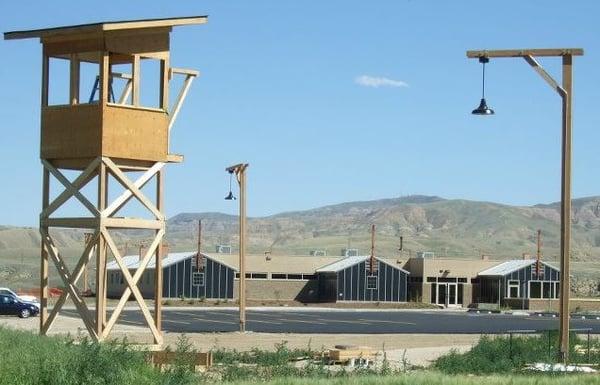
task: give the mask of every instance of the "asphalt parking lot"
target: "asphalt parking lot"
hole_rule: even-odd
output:
[[[463,312],[431,311],[365,311],[275,310],[248,310],[246,314],[246,331],[270,333],[377,334],[399,333],[412,334],[497,334],[517,330],[557,330],[559,320],[551,314],[531,315],[489,314]],[[239,330],[238,311],[229,309],[172,309],[164,308],[163,313],[163,323],[162,327],[164,331],[180,333],[230,332]],[[600,321],[594,317],[571,317],[571,329],[590,329],[591,333],[600,334]],[[144,321],[140,312],[135,310],[124,310],[118,322],[125,325],[144,326]],[[74,310],[66,310],[61,314],[76,316]]]

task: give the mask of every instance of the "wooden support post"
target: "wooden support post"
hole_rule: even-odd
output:
[[[132,78],[133,76],[132,83],[132,105],[136,107],[140,105],[140,56],[135,54],[133,59]]]
[[[80,62],[77,54],[70,54],[70,93],[69,102],[71,105],[75,105],[79,103],[80,85]]]
[[[110,71],[109,56],[107,52],[101,52],[99,59],[100,66],[99,67],[99,80],[100,84],[99,103],[105,106],[109,99],[109,92],[110,94],[109,85]]]
[[[239,172],[238,177],[240,189],[240,211],[239,242],[240,256],[239,254],[240,288],[239,298],[240,304],[240,332],[246,332],[246,289],[245,284],[246,278],[245,276],[246,236],[246,167],[242,165],[242,168]]]
[[[168,111],[169,107],[169,59],[167,58],[160,61],[160,73],[161,71],[160,78],[160,108],[164,110],[164,111]]]
[[[560,297],[559,301],[560,313],[560,358],[564,363],[568,362],[569,348],[569,320],[570,312],[569,308],[570,290],[570,247],[571,225],[571,160],[572,138],[572,55],[564,55],[562,58],[562,88],[566,91],[562,99],[562,150],[561,205],[561,247],[560,254],[561,258],[560,265]]]
[[[48,106],[49,94],[49,57],[44,48],[42,58],[42,74],[41,103],[41,107],[45,107]]]
[[[48,252],[43,241],[41,244],[41,254],[40,277],[40,312],[39,316],[40,320],[40,334],[44,335],[44,326],[48,318],[48,311],[47,307],[48,303]],[[48,170],[44,167],[43,176],[42,211],[49,205],[50,175]],[[43,232],[48,233],[48,226],[40,225],[41,233]]]
[[[162,303],[163,281],[162,261],[163,255],[163,246],[162,237],[155,254],[156,261],[155,262],[155,297],[154,316],[155,326],[158,331],[162,333]],[[157,207],[160,212],[164,214],[164,171],[161,167],[157,174],[156,181],[156,195]],[[155,344],[160,342],[155,337]],[[159,231],[156,231],[156,236],[159,236]]]
[[[246,322],[246,298],[245,277],[246,273],[245,269],[246,243],[246,173],[249,164],[236,164],[225,169],[231,174],[235,174],[240,189],[239,206],[239,286],[238,284],[239,292],[238,298],[239,304],[239,316],[240,332],[245,332]],[[230,199],[229,195],[226,199]]]
[[[101,233],[98,239],[98,243],[96,249],[96,333],[100,339],[103,334],[103,329],[105,324],[106,314],[106,304],[105,287],[106,283],[105,276],[107,251],[106,246],[106,241],[104,238],[104,233]],[[108,181],[106,165],[102,162],[99,164],[98,181],[98,209],[101,213],[105,209],[107,200],[107,181]]]

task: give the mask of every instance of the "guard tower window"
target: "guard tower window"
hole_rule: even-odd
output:
[[[48,105],[65,105],[69,104],[69,89],[70,67],[70,61],[62,58],[50,57],[49,60],[49,73],[48,96]]]

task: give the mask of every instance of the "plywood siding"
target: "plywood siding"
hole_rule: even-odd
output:
[[[48,159],[64,159],[96,157],[101,152],[101,107],[97,104],[83,104],[81,105],[52,106],[42,108],[41,131],[41,158]]]
[[[102,155],[116,158],[162,161],[167,161],[168,143],[168,116],[164,111],[130,108],[109,105],[104,107],[104,119],[102,129]]]

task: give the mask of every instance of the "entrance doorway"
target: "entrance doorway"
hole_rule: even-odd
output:
[[[462,293],[459,293],[459,290],[462,290],[462,285],[458,285],[457,283],[442,283],[438,282],[437,284],[432,284],[432,288],[431,293],[432,294],[431,303],[446,307],[453,307],[462,306]]]

